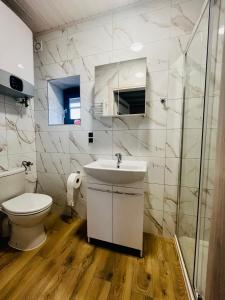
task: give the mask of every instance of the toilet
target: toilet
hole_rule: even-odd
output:
[[[51,197],[47,195],[34,193],[25,193],[25,172],[24,168],[17,168],[12,170],[3,172],[0,173],[0,197],[1,209],[9,218],[11,226],[11,234],[9,244],[12,248],[24,251],[32,250],[38,247],[45,242],[47,237],[43,223],[45,218],[49,213],[53,202]]]

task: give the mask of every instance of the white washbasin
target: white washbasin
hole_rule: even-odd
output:
[[[117,160],[101,160],[101,159],[84,166],[84,169],[87,174],[99,180],[107,183],[116,184],[126,184],[143,180],[147,170],[147,163],[144,161],[129,161],[123,160],[120,164],[120,168],[117,168]]]

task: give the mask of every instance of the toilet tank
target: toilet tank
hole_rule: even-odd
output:
[[[16,168],[8,171],[0,172],[0,204],[5,201],[24,193],[25,191],[25,169],[23,168]]]

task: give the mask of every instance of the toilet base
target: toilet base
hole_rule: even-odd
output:
[[[20,225],[14,224],[12,222],[11,227],[11,237],[9,242],[9,246],[18,250],[27,251],[32,250],[39,247],[41,245],[46,241],[47,237],[43,224],[39,224],[31,227],[24,227]]]

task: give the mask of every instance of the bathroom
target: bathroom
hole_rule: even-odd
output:
[[[225,97],[223,84],[225,64],[224,56],[225,0],[122,0],[72,1],[2,0],[0,6],[0,131],[0,299],[191,299],[224,300],[225,296],[225,247],[225,206],[224,133]]]

